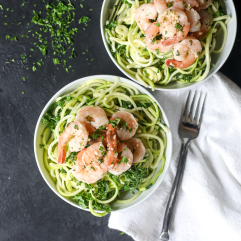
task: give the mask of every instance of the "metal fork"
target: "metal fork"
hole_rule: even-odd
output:
[[[167,205],[164,218],[162,230],[160,237],[161,240],[165,241],[169,241],[169,229],[172,219],[173,212],[174,208],[181,185],[183,177],[185,166],[188,149],[189,143],[190,145],[191,140],[195,139],[198,137],[202,121],[204,106],[206,97],[206,93],[202,101],[201,94],[197,97],[196,91],[189,109],[189,102],[191,90],[188,95],[184,111],[180,121],[179,128],[179,135],[182,139],[182,143],[180,155],[177,170],[176,175],[171,191]],[[198,98],[197,105],[195,103],[195,99]],[[199,110],[201,106],[200,116],[199,114]]]

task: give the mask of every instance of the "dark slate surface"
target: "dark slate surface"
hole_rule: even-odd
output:
[[[75,46],[78,57],[70,62],[74,72],[66,73],[64,69],[57,71],[50,58],[45,60],[45,65],[36,72],[26,69],[35,59],[27,58],[27,63],[23,63],[20,56],[24,54],[31,55],[29,42],[34,40],[20,38],[18,42],[6,40],[4,36],[8,34],[12,36],[20,36],[27,31],[26,24],[32,19],[32,9],[40,10],[43,5],[42,1],[29,1],[24,7],[20,7],[22,0],[1,0],[4,10],[8,7],[15,12],[0,11],[1,24],[0,45],[0,173],[0,241],[15,240],[21,241],[36,240],[58,240],[99,241],[114,240],[131,241],[130,237],[126,235],[120,235],[120,231],[110,230],[107,226],[109,217],[97,218],[84,211],[79,210],[67,204],[55,195],[46,184],[42,178],[36,166],[33,149],[33,138],[36,122],[41,111],[49,99],[61,88],[73,80],[89,75],[104,74],[123,75],[113,64],[107,54],[103,45],[100,33],[99,20],[102,1],[89,0],[84,1],[84,10],[78,8],[77,19],[84,15],[90,16],[92,20],[84,32],[81,27],[75,42]],[[241,51],[240,44],[241,34],[239,30],[234,48],[229,58],[221,70],[225,74],[241,87],[240,66]],[[236,9],[240,9],[240,2],[235,0]],[[87,56],[80,54],[89,48]],[[76,6],[83,1],[72,1]],[[90,62],[85,59],[95,59]],[[38,3],[37,8],[32,5]],[[87,10],[93,8],[92,13]],[[7,21],[9,25],[2,25]],[[238,13],[239,25],[241,22]],[[21,80],[26,76],[26,81]],[[17,25],[20,21],[23,24]],[[10,59],[15,59],[14,63]],[[7,60],[11,63],[6,64]]]

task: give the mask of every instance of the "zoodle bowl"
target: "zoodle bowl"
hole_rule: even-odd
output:
[[[224,8],[225,14],[230,16],[231,18],[227,25],[227,40],[225,45],[222,51],[218,53],[211,53],[211,64],[210,69],[207,75],[205,74],[200,82],[188,82],[184,83],[185,81],[179,82],[181,81],[171,81],[167,84],[168,80],[165,84],[160,85],[155,84],[155,89],[157,90],[168,91],[179,90],[187,88],[207,80],[220,69],[225,62],[229,55],[233,47],[235,41],[237,28],[237,20],[235,8],[232,0],[228,0],[224,1],[221,0],[221,4]],[[114,58],[112,53],[107,42],[106,35],[105,27],[107,20],[109,20],[110,13],[110,9],[112,9],[116,1],[117,0],[104,0],[102,7],[100,21],[100,25],[102,38],[107,52],[114,63],[127,77],[134,81],[147,87],[151,87],[146,85],[142,79],[141,81],[140,75],[136,77],[136,75],[131,75],[130,72],[128,73],[124,66],[122,68],[119,64],[116,58]],[[223,35],[221,32],[216,38],[216,49],[219,49],[222,44],[223,39]],[[143,78],[147,77],[147,73],[143,71]],[[148,78],[144,81],[150,82]],[[207,70],[205,65],[203,70]],[[196,68],[194,65],[194,69]]]
[[[97,75],[95,76],[91,76],[79,79],[67,85],[61,89],[51,98],[42,111],[40,115],[36,126],[34,138],[34,148],[37,165],[41,174],[43,178],[47,184],[55,194],[59,196],[61,199],[77,208],[83,209],[85,208],[80,207],[76,202],[67,197],[62,196],[57,190],[56,184],[51,178],[48,171],[45,166],[44,161],[44,148],[41,148],[42,138],[41,136],[46,126],[42,124],[41,119],[46,113],[49,108],[55,101],[59,97],[72,91],[76,89],[88,81],[94,79],[101,79],[106,81],[115,82],[117,76],[105,75]],[[165,157],[165,164],[164,168],[162,172],[158,177],[154,184],[148,189],[143,192],[134,200],[128,203],[121,204],[119,203],[113,203],[113,211],[116,211],[128,208],[137,204],[141,202],[151,195],[155,191],[162,181],[165,175],[169,165],[171,157],[172,151],[172,140],[171,131],[166,133],[167,143],[166,148],[164,153]],[[162,119],[169,128],[169,123],[167,118],[161,105],[157,101],[146,89],[135,83],[131,81],[124,78],[120,78],[119,81],[133,86],[143,94],[145,94],[152,98],[156,103],[160,109],[162,114]],[[131,198],[131,194],[124,192],[120,195],[119,199],[123,200]],[[162,162],[160,162],[156,170],[156,174],[160,170]],[[88,208],[84,210],[89,210]]]

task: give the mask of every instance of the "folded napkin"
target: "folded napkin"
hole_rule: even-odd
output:
[[[170,241],[241,241],[241,89],[221,73],[217,73],[211,78],[202,84],[192,87],[191,90],[196,90],[207,93],[207,96],[202,125],[198,138],[190,143],[182,185],[176,205],[170,230]],[[162,106],[170,123],[173,137],[173,153],[170,165],[164,180],[155,192],[143,202],[129,209],[112,213],[109,220],[109,227],[120,230],[133,237],[134,240],[143,241],[158,241],[161,232],[163,220],[168,198],[175,175],[181,144],[181,140],[178,134],[178,126],[183,104],[184,104],[187,96],[187,89],[182,91],[166,92],[154,91],[154,95]]]

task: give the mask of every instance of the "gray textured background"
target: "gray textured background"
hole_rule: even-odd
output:
[[[22,0],[1,0],[4,9],[8,8],[15,9],[13,13],[0,10],[1,25],[0,44],[0,237],[0,241],[15,240],[21,241],[36,240],[59,240],[97,241],[115,240],[128,241],[132,240],[129,236],[108,228],[108,216],[101,218],[96,218],[87,212],[79,210],[69,205],[56,196],[45,183],[38,171],[33,152],[33,138],[36,122],[41,111],[49,99],[60,89],[71,81],[88,75],[103,74],[123,75],[113,64],[107,54],[101,39],[99,22],[102,0],[80,0],[72,1],[75,6],[83,2],[84,8],[77,12],[76,19],[84,15],[90,16],[91,21],[85,31],[81,27],[75,41],[75,49],[79,56],[69,62],[75,71],[67,73],[61,68],[57,71],[50,58],[45,60],[45,65],[36,72],[26,70],[26,66],[31,66],[32,61],[37,61],[33,58],[27,58],[27,62],[23,63],[20,57],[22,53],[29,56],[31,38],[27,39],[19,38],[18,42],[6,40],[5,37],[8,33],[12,36],[20,36],[27,31],[26,24],[32,19],[32,9],[40,10],[45,4],[40,1],[29,1],[24,7],[20,7]],[[240,66],[241,51],[240,44],[241,34],[239,30],[234,48],[229,58],[221,70],[225,74],[241,87]],[[235,0],[236,8],[240,10],[240,2]],[[88,55],[81,55],[87,49],[89,49]],[[3,25],[4,22],[10,22],[7,26]],[[33,7],[33,3],[37,3],[37,8]],[[22,81],[22,77],[26,77],[26,81]],[[85,59],[95,59],[90,62]],[[240,24],[240,12],[238,18]],[[14,57],[15,63],[11,61]],[[92,12],[87,11],[92,8]],[[21,21],[21,25],[16,24]],[[7,60],[11,63],[6,64]],[[26,18],[22,18],[25,14]]]

